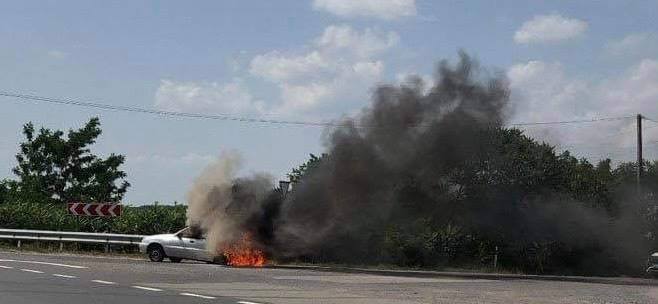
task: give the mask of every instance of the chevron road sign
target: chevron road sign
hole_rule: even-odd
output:
[[[120,216],[122,212],[122,205],[114,203],[68,203],[68,213],[73,215],[80,216],[92,216],[109,217]]]

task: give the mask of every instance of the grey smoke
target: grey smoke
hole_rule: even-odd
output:
[[[401,203],[395,195],[396,186],[408,176],[426,182],[424,186],[446,186],[448,191],[456,191],[459,185],[445,184],[449,173],[478,150],[478,143],[484,142],[482,130],[501,127],[509,110],[507,81],[502,74],[489,76],[465,53],[460,53],[461,59],[454,67],[445,61],[440,63],[435,76],[435,83],[428,91],[420,78],[412,78],[400,86],[389,85],[379,87],[374,93],[372,106],[363,110],[360,118],[343,120],[344,126],[332,130],[326,139],[327,156],[318,168],[309,173],[296,187],[291,196],[283,204],[276,234],[286,245],[281,247],[292,254],[314,254],[320,248],[328,248],[327,243],[336,243],[336,252],[343,252],[346,256],[368,254],[366,249],[360,252],[359,247],[369,245],[370,239],[384,229],[383,225],[400,215],[391,213]]]
[[[282,259],[303,256],[328,257],[333,261],[366,262],[379,261],[383,254],[381,243],[388,226],[415,221],[422,217],[438,223],[456,224],[490,236],[503,235],[513,240],[528,241],[557,238],[567,245],[580,246],[584,240],[591,240],[593,246],[604,246],[603,255],[618,251],[622,263],[633,263],[641,249],[637,225],[623,217],[614,223],[604,212],[597,211],[551,189],[544,189],[532,195],[510,193],[504,188],[484,189],[491,192],[465,191],[460,180],[477,177],[478,172],[469,172],[467,168],[478,168],[474,161],[498,161],[492,137],[502,128],[513,109],[509,103],[508,83],[503,73],[487,72],[465,53],[460,53],[460,60],[453,65],[445,61],[439,63],[433,84],[426,84],[419,78],[412,78],[400,85],[382,85],[375,90],[371,105],[363,109],[358,118],[341,120],[341,126],[328,129],[324,140],[327,155],[296,184],[285,200],[274,189],[271,176],[261,174],[240,178],[236,177],[239,160],[230,154],[208,168],[197,180],[189,194],[188,222],[209,231],[210,246],[237,239],[245,231],[256,232],[258,244],[270,255]],[[465,193],[482,197],[464,197]],[[482,205],[459,205],[463,204],[478,203]]]
[[[207,240],[208,248],[212,253],[220,250],[219,246],[237,240],[245,230],[246,223],[251,216],[261,211],[262,205],[270,191],[273,178],[269,175],[264,173],[254,174],[248,177],[237,178],[237,174],[242,161],[239,155],[235,152],[225,152],[214,162],[207,167],[194,182],[187,196],[188,202],[187,217],[189,226],[200,229],[207,232]]]
[[[446,60],[440,63],[435,77],[437,82],[428,90],[420,78],[410,78],[405,84],[398,86],[391,85],[378,87],[374,93],[372,106],[363,110],[359,118],[340,121],[343,126],[328,130],[325,145],[329,156],[301,182],[295,185],[294,191],[282,202],[268,195],[273,187],[270,177],[258,175],[247,178],[235,178],[240,159],[234,155],[225,155],[216,163],[211,165],[198,177],[188,195],[188,224],[199,227],[209,232],[211,250],[216,250],[216,244],[237,239],[242,232],[251,229],[258,229],[269,234],[271,239],[260,240],[268,243],[269,251],[283,257],[317,253],[320,248],[332,243],[347,256],[355,254],[354,249],[369,242],[360,237],[372,237],[367,231],[381,232],[381,224],[394,217],[391,213],[398,201],[394,194],[396,184],[407,175],[419,176],[421,180],[446,180],[445,175],[477,148],[476,143],[484,136],[480,130],[501,127],[508,110],[508,92],[506,80],[501,74],[490,78],[466,53],[460,53],[461,59],[454,68]],[[244,188],[242,192],[249,192],[246,199],[235,194],[236,188]],[[251,227],[247,224],[262,223],[264,216],[270,225]],[[230,211],[231,207],[242,210],[239,216]],[[268,198],[273,210],[263,210],[268,203]]]

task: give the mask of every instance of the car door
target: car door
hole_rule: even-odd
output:
[[[161,242],[164,247],[166,255],[170,257],[185,258],[187,252],[183,238],[190,234],[188,226],[175,233],[171,235],[163,235]]]
[[[165,252],[168,256],[173,257],[182,257],[186,255],[185,245],[183,239],[176,236],[171,236],[162,242],[164,247]]]
[[[199,260],[207,261],[209,256],[206,248],[206,242],[205,238],[200,237],[196,238],[192,237],[183,237],[182,240],[184,244],[186,253],[184,258],[188,259]]]

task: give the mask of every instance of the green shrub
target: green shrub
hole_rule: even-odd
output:
[[[125,206],[122,216],[114,218],[88,217],[77,217],[67,213],[66,205],[60,204],[51,204],[16,202],[8,202],[0,205],[0,228],[23,229],[92,232],[107,232],[127,234],[153,234],[173,232],[185,226],[186,216],[186,205],[163,205],[157,204],[141,206]]]

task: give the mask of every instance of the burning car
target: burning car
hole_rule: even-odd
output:
[[[156,262],[162,262],[166,257],[172,262],[177,263],[184,259],[211,262],[223,262],[223,256],[213,254],[206,249],[206,240],[204,235],[198,230],[187,227],[173,234],[161,234],[144,237],[139,245],[140,252],[146,253],[151,261]]]
[[[172,262],[177,263],[184,259],[202,261],[212,263],[225,264],[231,266],[255,266],[257,267],[265,265],[266,259],[265,253],[254,246],[250,234],[243,234],[241,238],[232,242],[223,245],[216,253],[207,250],[206,237],[199,229],[195,229],[187,227],[173,234],[163,234],[148,236],[143,238],[139,245],[140,252],[146,253],[151,261],[156,262],[162,262],[166,257]]]

